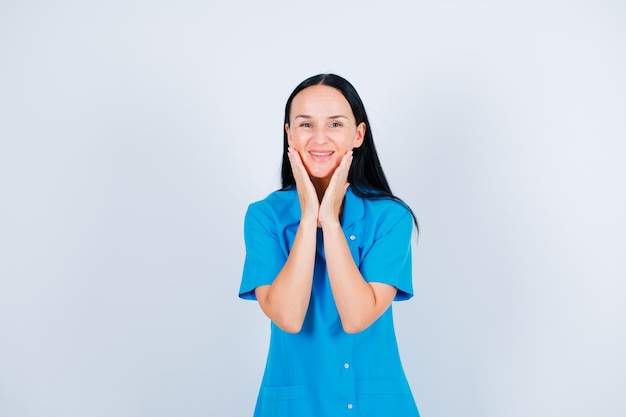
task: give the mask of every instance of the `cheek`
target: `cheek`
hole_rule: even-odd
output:
[[[294,146],[297,142],[297,137],[298,137],[297,133],[292,130],[286,129],[287,137],[287,141],[290,147],[296,147]]]
[[[289,142],[290,146],[296,149],[300,150],[304,148],[305,142],[302,137],[296,134],[297,135],[291,135]]]

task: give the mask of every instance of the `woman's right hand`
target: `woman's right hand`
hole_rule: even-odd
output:
[[[290,147],[288,149],[288,156],[295,181],[301,208],[301,220],[309,220],[313,221],[317,224],[318,215],[320,206],[316,190],[308,174],[298,151]]]

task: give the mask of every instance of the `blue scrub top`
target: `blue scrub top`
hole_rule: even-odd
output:
[[[321,229],[318,229],[317,244],[311,299],[302,329],[298,334],[286,333],[272,322],[270,345],[266,366],[254,414],[255,417],[328,417],[343,416],[376,417],[415,417],[419,415],[400,360],[394,329],[391,307],[368,328],[356,334],[348,334],[343,331],[328,279]],[[349,187],[346,195],[341,223],[354,260],[365,280],[369,282],[380,282],[395,286],[398,290],[395,300],[406,300],[413,296],[411,258],[412,216],[408,209],[400,203],[389,199],[363,199],[355,195]],[[287,260],[299,223],[301,214],[296,188],[283,191],[276,191],[263,200],[250,205],[246,214],[244,228],[246,255],[239,298],[256,300],[254,289],[259,286],[271,284]]]

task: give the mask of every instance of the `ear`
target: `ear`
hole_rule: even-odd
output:
[[[353,148],[358,148],[363,144],[365,132],[366,132],[366,126],[365,122],[361,122],[357,127],[356,131],[356,135],[355,144],[354,142]]]
[[[287,135],[288,144],[291,148],[292,146],[292,141],[289,124],[287,123],[285,123],[285,131]]]

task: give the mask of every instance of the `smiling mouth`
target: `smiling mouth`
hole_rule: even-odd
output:
[[[310,152],[310,153],[312,156],[321,158],[329,156],[333,154],[335,152],[333,151],[329,151],[327,152]]]

